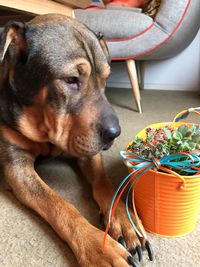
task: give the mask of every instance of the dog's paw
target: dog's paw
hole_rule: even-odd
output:
[[[94,266],[102,267],[128,267],[132,266],[135,267],[139,267],[138,261],[132,257],[130,253],[121,245],[113,239],[108,235],[106,239],[105,251],[103,253],[102,248],[103,240],[104,236],[104,232],[96,228],[91,226],[87,231],[87,235],[81,243],[80,249],[77,256],[78,261],[81,267],[96,267]]]
[[[120,201],[112,219],[109,226],[109,233],[112,238],[116,240],[122,245],[133,255],[137,254],[138,256],[139,261],[141,261],[143,257],[143,251],[147,249],[148,256],[151,261],[153,261],[154,256],[152,247],[146,236],[145,231],[140,221],[140,225],[139,226],[136,219],[135,221],[135,216],[131,211],[130,213],[132,218],[136,225],[143,233],[143,237],[139,237],[132,226],[130,222],[126,213],[125,204],[121,201]],[[108,215],[107,213],[103,214],[104,213],[100,212],[100,222],[105,224],[106,225],[108,221]]]

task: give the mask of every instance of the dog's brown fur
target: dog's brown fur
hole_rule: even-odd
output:
[[[117,117],[108,102],[104,94],[105,84],[110,72],[108,51],[105,43],[102,38],[98,39],[96,35],[76,20],[59,15],[46,15],[37,17],[27,24],[13,22],[6,25],[0,37],[0,54],[1,58],[0,77],[0,89],[1,93],[0,106],[0,145],[1,157],[0,164],[7,182],[18,199],[27,206],[33,209],[38,213],[53,227],[60,237],[70,245],[80,265],[84,267],[94,266],[103,267],[110,266],[128,267],[127,258],[130,254],[127,250],[114,240],[124,235],[128,249],[139,243],[135,233],[124,214],[124,205],[120,203],[110,228],[110,235],[114,238],[108,237],[106,245],[106,252],[102,254],[101,247],[104,233],[93,226],[71,205],[45,184],[34,169],[34,162],[39,155],[47,156],[54,155],[64,152],[79,159],[79,164],[85,175],[91,179],[94,197],[103,213],[107,215],[110,202],[114,191],[103,170],[99,152],[110,147],[114,138],[119,135],[120,131]]]

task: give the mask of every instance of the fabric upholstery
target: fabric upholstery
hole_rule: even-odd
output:
[[[119,10],[124,11],[128,11],[142,13],[143,11],[143,9],[141,8],[129,7],[115,6],[109,5],[111,6],[106,6],[106,9]]]
[[[101,31],[107,39],[107,43],[112,59],[116,60],[123,59],[134,58],[144,60],[169,58],[175,55],[188,46],[197,33],[200,25],[200,0],[183,0],[179,1],[169,0],[162,0],[161,5],[154,20],[145,14],[130,12],[128,14],[124,11],[120,13],[114,13],[114,10],[110,11],[108,16],[107,10],[97,11],[98,14],[91,11],[75,10],[75,16],[86,24],[95,31]]]
[[[125,38],[133,36],[138,34],[142,32],[152,24],[153,20],[149,17],[143,14],[128,11],[120,10],[105,10],[101,11],[97,10],[90,11],[80,10],[76,10],[75,13],[76,17],[89,26],[90,28],[95,30],[95,32],[102,32],[105,38]]]

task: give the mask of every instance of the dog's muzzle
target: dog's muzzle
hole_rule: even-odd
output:
[[[113,143],[114,139],[118,137],[120,135],[121,131],[121,130],[118,119],[114,114],[112,116],[108,116],[104,117],[101,121],[101,123],[98,127],[99,134],[100,138],[100,140],[103,146],[102,149],[105,150],[109,149]]]

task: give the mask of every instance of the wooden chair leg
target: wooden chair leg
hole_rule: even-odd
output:
[[[145,69],[145,65],[144,61],[140,61],[139,67],[140,75],[140,89],[143,90],[144,88],[144,83]]]
[[[135,61],[132,59],[128,59],[130,60],[126,60],[126,64],[129,76],[130,81],[131,83],[133,94],[135,98],[136,103],[139,113],[142,113],[141,102],[140,92],[138,83],[138,79],[137,74]]]

